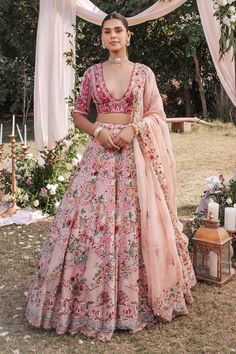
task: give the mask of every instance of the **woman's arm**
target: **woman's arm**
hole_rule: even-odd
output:
[[[82,131],[92,136],[94,136],[94,132],[97,126],[96,125],[96,124],[90,122],[87,117],[86,118],[83,114],[76,112],[75,111],[73,118],[74,123],[76,127],[80,129]]]
[[[96,124],[90,122],[87,117],[88,117],[89,109],[92,98],[92,88],[90,75],[89,69],[85,71],[81,85],[79,94],[77,98],[73,118],[75,126],[84,132],[94,137],[94,133],[97,128]],[[118,150],[120,146],[118,146],[113,142],[108,130],[103,127],[99,132],[96,138],[103,147],[109,149],[114,150]]]
[[[73,119],[76,127],[77,127],[84,132],[92,136],[94,136],[95,129],[98,128],[96,124],[90,122],[83,114],[76,112],[75,111]],[[103,147],[112,150],[119,150],[119,146],[116,145],[113,141],[107,129],[103,128],[102,128],[97,137],[98,138],[96,138]]]

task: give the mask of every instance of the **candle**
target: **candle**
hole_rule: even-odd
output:
[[[219,204],[215,202],[212,202],[208,203],[208,218],[211,212],[212,214],[214,218],[214,219],[218,220],[219,216]]]
[[[211,251],[209,254],[210,258],[210,276],[217,277],[217,254],[215,252]]]
[[[224,227],[225,229],[230,231],[235,229],[235,208],[231,207],[226,207],[225,209],[225,213],[224,218],[225,216]]]
[[[22,135],[20,131],[20,129],[18,125],[19,124],[16,124],[19,136],[22,144],[24,143]]]
[[[0,132],[0,144],[2,144],[3,132],[3,123],[1,123]]]
[[[27,127],[25,123],[24,128],[24,145],[27,146]]]
[[[15,115],[13,115],[12,122],[12,134],[10,135],[14,136],[15,134]]]

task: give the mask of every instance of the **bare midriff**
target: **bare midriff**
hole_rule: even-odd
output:
[[[119,124],[127,124],[131,123],[131,114],[117,113],[108,113],[106,114],[98,113],[96,120],[98,122],[106,123]]]

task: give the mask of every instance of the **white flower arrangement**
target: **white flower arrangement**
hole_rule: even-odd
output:
[[[58,175],[58,181],[60,182],[64,182],[65,180],[64,176],[60,175],[59,177]]]
[[[50,194],[53,195],[57,194],[56,193],[57,187],[58,189],[58,184],[47,184],[46,188],[48,189]]]
[[[236,0],[214,0],[214,4],[213,6],[215,11],[214,16],[220,21],[221,29],[221,36],[219,41],[220,47],[220,51],[221,57],[233,48],[234,55],[236,52]]]
[[[33,203],[34,207],[36,207],[36,209],[39,205],[39,200],[36,199]]]
[[[60,203],[61,202],[57,201],[55,203],[55,208],[57,209],[59,207]]]
[[[77,154],[75,158],[73,158],[72,162],[74,166],[78,164],[81,160],[82,159],[82,155],[78,153]]]
[[[209,177],[203,180],[207,183],[208,189],[213,190],[215,188],[223,188],[222,180],[217,176],[213,176]]]

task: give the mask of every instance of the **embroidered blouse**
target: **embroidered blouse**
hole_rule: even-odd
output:
[[[128,88],[123,96],[119,99],[114,98],[107,89],[104,78],[103,73],[102,63],[98,63],[88,68],[85,72],[81,83],[80,90],[76,103],[74,112],[80,113],[84,115],[88,115],[91,99],[94,103],[98,113],[121,113],[130,114],[132,111],[132,104],[134,99],[133,84],[136,71],[136,62],[134,65],[129,84]]]

